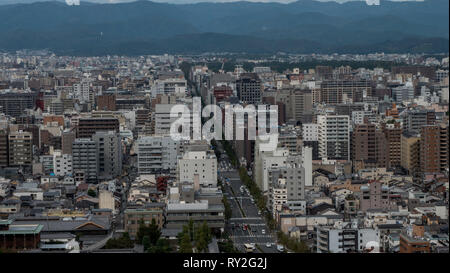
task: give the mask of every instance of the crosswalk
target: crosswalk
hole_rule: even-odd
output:
[[[240,220],[262,220],[262,218],[260,217],[247,217],[243,218],[232,218],[228,219],[231,221]]]
[[[272,238],[272,236],[270,235],[260,235],[250,234],[248,235],[234,235],[230,236],[231,239],[240,238]]]

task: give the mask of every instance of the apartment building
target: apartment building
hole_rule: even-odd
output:
[[[53,171],[56,176],[64,176],[72,174],[73,171],[72,166],[72,155],[70,154],[64,154],[60,151],[54,151],[53,156]]]
[[[404,132],[401,137],[401,166],[407,170],[410,175],[417,175],[420,171],[420,142],[421,138],[420,135],[415,134],[411,134],[407,132]]]
[[[317,115],[318,132],[319,152],[319,157],[333,160],[350,160],[350,123],[349,116],[345,115]]]
[[[8,144],[9,166],[18,166],[31,165],[33,160],[33,147],[32,140],[33,142],[33,137],[32,133],[19,130],[20,131],[10,132],[8,136]]]
[[[91,139],[85,138],[80,138],[73,141],[72,152],[72,158],[73,162],[72,165],[74,173],[82,173],[85,181],[91,183],[96,183],[98,180],[99,158],[98,153],[97,143]]]
[[[421,128],[420,151],[420,164],[422,173],[431,173],[442,172],[448,169],[448,144],[449,134],[448,125],[441,124],[443,125],[426,125]]]
[[[177,166],[178,154],[180,150],[180,141],[175,140],[168,135],[162,136],[154,135],[152,136],[140,136],[136,142],[136,149],[139,174],[159,174],[161,173],[175,175]]]

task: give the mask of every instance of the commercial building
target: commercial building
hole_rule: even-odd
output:
[[[196,176],[198,177],[200,185],[204,187],[217,187],[217,159],[214,152],[212,150],[194,149],[189,150],[191,151],[186,151],[183,155],[178,161],[178,180],[182,182],[187,181],[194,181]]]
[[[369,228],[359,228],[357,224],[353,223],[343,223],[342,225],[337,227],[323,226],[315,226],[316,235],[315,238],[315,248],[318,253],[346,253],[363,252],[372,246],[368,246],[372,244],[374,245],[379,244],[380,240],[379,232],[377,230]]]
[[[22,91],[6,90],[0,90],[0,112],[13,117],[19,117],[24,113],[26,109],[35,109],[36,94],[30,91],[26,91],[20,90]]]
[[[114,118],[103,117],[103,118],[98,117],[96,118],[80,118],[77,129],[77,138],[89,138],[93,136],[97,131],[112,131],[119,132],[119,123],[118,119]]]
[[[372,92],[372,85],[370,81],[362,80],[326,80],[321,83],[320,87],[321,97],[321,102],[328,104],[336,104],[348,102],[362,102],[364,96],[371,96]]]

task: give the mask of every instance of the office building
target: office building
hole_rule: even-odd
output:
[[[85,181],[89,183],[96,183],[98,180],[99,158],[97,144],[96,142],[88,138],[80,138],[73,141],[72,152],[72,162],[73,172],[83,176]]]
[[[98,158],[99,176],[105,178],[113,178],[120,175],[122,172],[122,164],[123,152],[121,140],[118,134],[114,131],[98,131],[92,136],[92,140],[96,142],[98,150]]]

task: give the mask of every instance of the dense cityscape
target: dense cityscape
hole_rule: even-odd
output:
[[[57,55],[47,50],[22,50],[14,53],[0,53],[0,252],[43,253],[317,253],[448,253],[449,133],[449,54],[289,54],[251,55],[230,53],[191,55],[162,55],[83,57]],[[175,139],[170,127],[178,117],[171,114],[172,108],[180,104],[192,110],[198,96],[203,106],[216,105],[224,115],[226,107],[277,106],[277,145],[272,149],[264,149],[261,139]],[[267,130],[248,116],[236,115],[231,118],[231,132],[241,124],[247,133],[255,123],[257,135]],[[188,123],[198,118],[193,113]],[[206,125],[206,115],[200,121]]]

